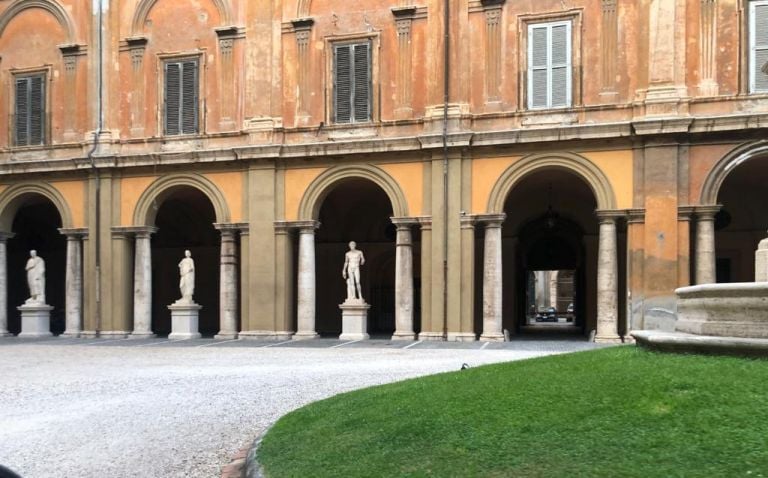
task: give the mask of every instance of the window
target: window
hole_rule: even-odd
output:
[[[15,78],[15,117],[13,122],[14,126],[14,146],[28,146],[44,144],[45,138],[46,113],[45,108],[45,73]]]
[[[165,92],[164,131],[165,135],[198,134],[199,115],[198,100],[199,79],[198,74],[198,59],[185,59],[177,61],[169,61],[165,63]]]
[[[749,84],[751,93],[762,92],[768,92],[768,0],[750,1],[749,10]]]
[[[571,74],[571,21],[566,21],[548,23],[532,24],[528,25],[528,59],[527,63],[528,71],[528,109],[539,109],[565,107],[571,106],[572,97],[571,86],[572,81]]]
[[[335,123],[358,123],[371,121],[372,112],[371,85],[371,49],[370,42],[362,43],[333,45],[333,66],[334,70],[333,87],[333,119]]]

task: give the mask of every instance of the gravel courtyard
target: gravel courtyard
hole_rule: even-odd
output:
[[[379,341],[353,343],[322,339],[311,343],[259,343],[242,341],[216,342],[209,340],[174,342],[160,339],[140,340],[114,340],[52,339],[28,341],[12,338],[0,340],[0,462],[26,477],[215,477],[236,451],[247,445],[280,416],[307,403],[353,389],[446,371],[458,370],[463,363],[474,365],[514,360],[595,347],[585,342],[527,341],[485,345],[477,342],[466,344],[398,343]]]

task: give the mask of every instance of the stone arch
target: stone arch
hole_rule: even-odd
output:
[[[350,165],[333,167],[323,173],[310,184],[302,198],[299,207],[298,216],[300,220],[316,220],[319,216],[320,208],[325,198],[330,192],[335,184],[344,179],[357,178],[370,180],[381,188],[387,195],[392,205],[394,217],[408,217],[408,208],[404,193],[396,181],[387,173],[381,169],[370,165]]]
[[[45,10],[54,16],[66,32],[68,43],[76,43],[76,33],[74,25],[69,15],[66,11],[59,3],[54,0],[17,0],[4,11],[0,15],[0,37],[1,37],[11,20],[17,15],[23,11],[32,8],[39,8]]]
[[[136,205],[133,218],[133,224],[137,226],[148,225],[154,225],[157,212],[156,205],[160,203],[176,189],[183,186],[191,187],[200,191],[210,200],[214,208],[217,223],[230,223],[230,213],[226,199],[218,187],[211,181],[203,176],[196,174],[179,174],[160,178],[155,181],[143,192]]]
[[[615,195],[609,180],[601,170],[593,163],[582,156],[572,153],[559,153],[555,154],[536,154],[530,155],[513,164],[504,171],[492,189],[488,204],[488,212],[498,214],[503,212],[506,199],[514,187],[526,176],[543,168],[557,168],[573,172],[587,183],[593,192],[597,202],[598,209],[616,209],[616,202]]]
[[[73,228],[73,221],[71,212],[67,202],[60,192],[50,185],[45,183],[26,183],[12,186],[7,189],[0,194],[0,231],[7,232],[11,232],[11,228],[16,214],[19,208],[23,206],[26,199],[33,195],[43,196],[52,202],[58,211],[61,218],[63,228]]]
[[[764,140],[759,140],[741,145],[735,148],[724,156],[717,162],[708,175],[703,184],[701,192],[700,201],[700,205],[712,205],[717,204],[718,196],[721,186],[730,172],[739,165],[759,155],[768,153],[768,141]]]
[[[147,18],[151,10],[159,0],[140,0],[140,1],[135,10],[132,22],[132,35],[137,35],[141,33]],[[218,11],[223,25],[228,25],[232,23],[232,14],[228,0],[212,0]]]

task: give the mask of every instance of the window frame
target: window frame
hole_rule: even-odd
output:
[[[30,149],[44,147],[52,144],[51,137],[51,103],[52,77],[51,73],[52,69],[50,65],[42,67],[19,69],[11,69],[9,72],[11,76],[9,100],[10,106],[9,112],[12,114],[13,121],[9,121],[8,128],[8,143],[10,148],[17,149]],[[16,85],[18,79],[37,77],[42,77],[42,87],[43,115],[41,125],[41,142],[33,144],[18,144],[17,140],[16,119]]]
[[[529,110],[547,110],[569,108],[573,107],[573,23],[571,19],[563,20],[539,22],[530,22],[527,24],[526,67],[526,90],[527,94],[526,99],[526,108]],[[552,34],[553,28],[564,25],[567,31],[566,58],[566,105],[552,106],[552,72],[554,68],[559,68],[552,65]],[[544,106],[535,106],[532,104],[533,100],[533,78],[534,68],[531,60],[533,56],[533,40],[532,42],[533,30],[542,28],[546,28],[547,34],[547,104]]]
[[[756,65],[756,55],[757,47],[755,44],[755,34],[756,30],[755,21],[755,10],[757,6],[764,6],[768,9],[768,0],[749,0],[747,4],[747,64],[748,62],[747,94],[751,95],[758,94],[768,94],[768,87],[761,89],[757,89],[755,83],[759,69],[762,65]],[[768,51],[768,44],[764,47]]]
[[[363,34],[333,35],[324,37],[326,70],[325,79],[325,121],[330,127],[349,128],[369,126],[380,122],[380,100],[379,63],[380,35],[379,31]],[[336,72],[335,61],[335,50],[337,46],[356,44],[369,43],[369,120],[364,122],[360,121],[353,121],[341,123],[336,122],[335,99]]]
[[[202,135],[207,131],[207,120],[206,101],[204,95],[206,88],[206,54],[205,49],[192,52],[162,53],[157,55],[157,107],[158,111],[156,128],[158,136],[166,138],[187,138]],[[197,61],[197,98],[196,105],[197,129],[196,133],[189,133],[167,134],[166,129],[166,65],[170,63],[181,63],[191,60]]]

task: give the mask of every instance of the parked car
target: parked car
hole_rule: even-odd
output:
[[[557,322],[558,320],[557,314],[557,310],[553,307],[549,307],[538,313],[536,317],[536,322]]]

